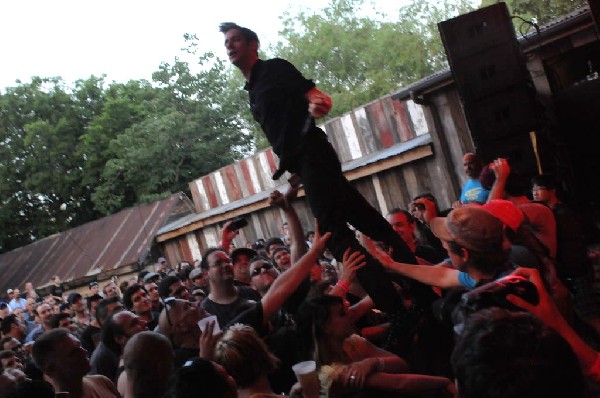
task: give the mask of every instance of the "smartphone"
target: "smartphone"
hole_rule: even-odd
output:
[[[242,228],[248,225],[248,221],[245,218],[241,217],[237,217],[232,220],[232,222],[230,228],[232,231],[241,229]]]

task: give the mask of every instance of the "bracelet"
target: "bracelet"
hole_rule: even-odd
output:
[[[336,286],[339,286],[344,292],[348,293],[349,291],[349,287],[346,283],[341,280],[338,280],[337,284],[336,282]]]

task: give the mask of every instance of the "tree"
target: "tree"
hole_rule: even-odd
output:
[[[391,18],[385,16],[380,20],[362,16],[356,11],[364,5],[364,0],[332,0],[326,8],[319,14],[302,11],[295,15],[285,14],[283,19],[284,27],[280,33],[284,40],[273,49],[275,54],[292,62],[307,76],[315,80],[320,88],[332,95],[334,104],[331,116],[336,116],[360,106],[432,73],[445,65],[445,58],[436,25],[440,21],[472,9],[472,3],[468,1],[438,4],[415,1],[399,10],[397,22],[390,22]]]
[[[97,217],[88,193],[81,185],[82,160],[78,155],[79,139],[86,123],[97,112],[102,79],[92,77],[87,81],[80,81],[73,92],[69,92],[60,78],[43,79],[35,76],[30,83],[7,89],[6,93],[0,96],[0,143],[0,151],[3,161],[0,167],[1,201],[0,208],[0,221],[4,227],[0,233],[0,250],[9,250],[34,240],[65,229],[70,225],[86,222]]]
[[[124,207],[164,197],[176,191],[188,191],[188,182],[226,165],[248,153],[251,147],[251,135],[244,133],[245,124],[234,104],[235,97],[227,88],[227,80],[223,62],[215,59],[211,53],[200,56],[201,72],[192,74],[187,63],[177,60],[171,65],[164,62],[153,76],[158,92],[156,97],[145,104],[146,110],[141,113],[148,115],[123,130],[110,143],[108,150],[112,155],[102,173],[101,180],[92,196],[97,209],[108,214]]]

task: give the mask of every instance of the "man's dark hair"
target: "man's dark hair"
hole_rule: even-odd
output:
[[[176,371],[173,377],[173,381],[171,384],[171,392],[174,396],[184,398],[191,398],[198,395],[198,391],[202,391],[202,397],[207,398],[220,398],[226,395],[229,389],[227,382],[223,374],[217,371],[212,361],[201,358],[192,358]]]
[[[0,353],[0,360],[10,358],[16,356],[16,354],[14,351],[10,350],[1,350]]]
[[[55,352],[61,349],[61,341],[69,336],[69,331],[62,328],[56,328],[58,329],[53,329],[42,334],[35,342],[32,347],[32,358],[37,367],[43,371],[45,371],[48,364],[55,355]]]
[[[191,273],[192,269],[191,267],[187,267],[187,268],[181,270],[177,272],[177,276],[183,281],[189,280],[189,274]]]
[[[96,308],[96,320],[101,326],[105,322],[109,315],[108,310],[108,305],[114,303],[121,303],[120,298],[116,296],[112,296],[102,300],[100,302]]]
[[[279,237],[270,237],[265,243],[265,249],[269,254],[271,251],[271,247],[274,246],[283,246],[284,244],[283,240]]]
[[[182,280],[177,276],[171,275],[167,276],[161,280],[158,286],[158,290],[160,297],[165,298],[169,297],[170,295],[170,286],[175,283]]]
[[[138,278],[138,282],[142,282],[144,281],[144,277],[151,272],[148,270],[143,270],[139,272],[137,278]]]
[[[393,208],[388,212],[388,216],[391,215],[401,213],[405,215],[407,222],[411,223],[409,224],[414,224],[415,222],[415,220],[411,213],[409,211],[399,208]]]
[[[137,284],[131,286],[126,289],[124,294],[123,295],[123,302],[126,308],[131,310],[133,307],[133,303],[131,298],[133,294],[140,290],[142,290],[147,293],[146,289],[142,286]]]
[[[4,336],[10,332],[12,323],[13,324],[15,324],[19,325],[19,322],[16,315],[14,314],[9,314],[3,319],[2,320],[0,330]]]
[[[86,303],[88,310],[91,310],[92,304],[93,302],[100,301],[104,298],[98,294],[95,294],[86,298]]]
[[[256,42],[260,45],[260,42],[256,33],[248,28],[242,27],[232,22],[224,22],[219,25],[219,31],[224,34],[225,34],[230,30],[234,29],[238,29],[242,34],[242,35],[247,42]]]
[[[426,192],[418,195],[413,198],[413,201],[423,198],[427,199],[433,202],[435,206],[436,210],[437,214],[438,212],[439,214],[440,210],[437,199],[435,197],[432,193]]]
[[[467,321],[452,355],[452,366],[457,380],[461,398],[513,398],[520,397],[537,398],[582,397],[584,393],[584,381],[581,368],[575,355],[567,342],[554,331],[530,314],[521,312],[512,312],[498,308],[490,308],[475,313]]]
[[[69,318],[70,320],[70,315],[65,313],[57,313],[59,314],[54,314],[50,319],[49,323],[51,328],[54,329],[59,328],[60,322],[61,320]]]
[[[208,259],[208,258],[213,252],[220,251],[226,252],[223,248],[219,247],[210,247],[212,248],[208,248],[202,257],[200,264],[201,268],[206,270],[209,268]]]
[[[6,344],[8,342],[12,341],[13,337],[11,336],[7,336],[1,339],[0,340],[0,350],[4,350],[4,344]]]
[[[550,175],[545,174],[543,175],[539,175],[532,177],[531,182],[531,186],[535,185],[547,188],[548,189],[556,189],[560,188],[558,183],[554,177]]]

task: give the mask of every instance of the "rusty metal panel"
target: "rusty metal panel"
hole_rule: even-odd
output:
[[[163,200],[127,209],[115,214],[80,226],[46,238],[12,251],[0,255],[0,289],[22,287],[26,281],[32,282],[36,288],[48,285],[52,276],[57,274],[64,282],[75,281],[90,275],[112,270],[117,268],[141,263],[151,248],[154,236],[167,218],[171,210],[181,198],[178,192]]]
[[[368,107],[354,109],[354,117],[356,121],[357,131],[361,138],[364,147],[365,153],[372,153],[376,152],[379,148],[379,143],[375,131],[371,127],[368,115]]]
[[[331,142],[335,149],[341,162],[343,163],[352,159],[351,154],[345,140],[344,129],[342,122],[340,118],[336,118],[325,126],[330,143]]]
[[[221,170],[211,173],[211,179],[214,183],[215,190],[217,194],[219,205],[224,205],[230,203],[228,193],[226,188]]]
[[[261,191],[260,183],[253,158],[248,158],[241,162],[240,165],[242,169],[243,174],[246,185],[250,194],[253,195]]]
[[[395,121],[398,134],[401,142],[407,141],[415,137],[414,136],[411,126],[410,118],[407,110],[405,102],[397,99],[392,99],[393,117]]]
[[[373,125],[373,130],[376,132],[375,135],[378,145],[377,149],[387,148],[394,144],[394,133],[388,119],[388,116],[385,109],[383,101],[379,100],[372,103],[367,107],[368,113],[370,120]]]
[[[249,193],[246,177],[242,169],[242,165],[243,161],[239,161],[233,164],[236,178],[237,189],[239,190],[239,196],[236,200],[246,197],[250,196],[250,191]]]
[[[209,208],[215,208],[219,206],[218,200],[217,199],[217,195],[213,186],[213,183],[210,174],[206,176],[202,177],[202,181],[204,189],[206,193],[206,196],[208,200]]]
[[[421,105],[417,104],[411,100],[406,101],[406,105],[410,118],[415,136],[419,136],[421,135],[428,134],[430,131],[423,109]]]
[[[341,120],[343,136],[344,141],[349,151],[350,157],[348,160],[358,159],[364,155],[363,149],[361,147],[360,142],[354,122],[353,113],[349,113],[342,116]]]

